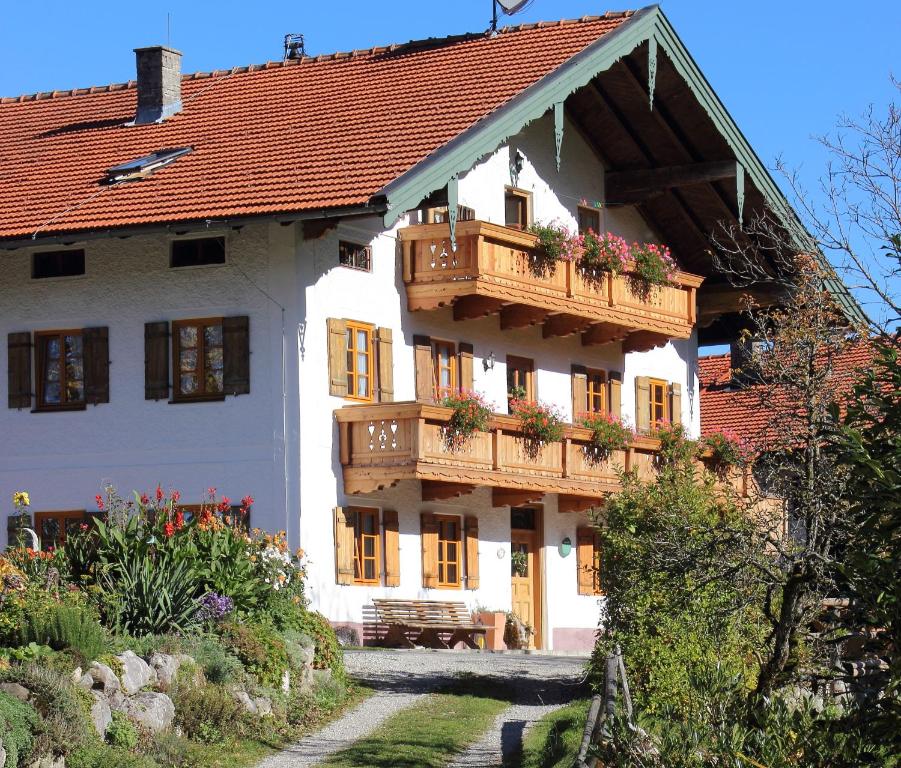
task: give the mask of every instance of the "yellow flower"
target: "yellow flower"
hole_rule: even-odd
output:
[[[30,499],[28,493],[23,491],[13,492],[13,502],[14,506],[19,506],[26,507],[30,506]]]

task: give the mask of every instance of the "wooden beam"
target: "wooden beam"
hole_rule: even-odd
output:
[[[568,336],[583,331],[591,323],[591,319],[566,314],[550,315],[545,321],[542,328],[542,335],[545,339],[550,338]]]
[[[713,182],[737,177],[737,163],[733,161],[698,162],[690,164],[628,171],[610,171],[605,174],[605,194],[611,200],[620,203],[632,202],[637,203],[668,190],[679,187]]]
[[[475,295],[467,295],[459,298],[453,305],[453,320],[460,321],[481,318],[499,312],[503,304],[500,300],[490,297]]]
[[[746,298],[750,298],[756,306],[764,308],[776,305],[785,299],[785,293],[776,286],[766,287],[744,288],[727,285],[720,285],[702,289],[698,294],[698,309],[699,319],[706,323],[722,314],[732,314],[744,311]]]
[[[422,483],[422,501],[426,502],[452,499],[473,492],[475,486],[466,484],[423,480]]]
[[[521,304],[512,304],[501,308],[500,315],[500,328],[503,330],[516,329],[535,325],[543,322],[549,313],[548,310]]]
[[[657,347],[663,346],[668,342],[669,338],[665,335],[647,331],[637,331],[630,334],[622,344],[622,350],[624,354],[632,352],[645,352]]]
[[[591,326],[582,333],[581,340],[583,346],[589,346],[602,345],[623,340],[629,335],[629,330],[621,326],[609,323],[598,323]]]
[[[525,491],[512,489],[500,488],[496,487],[492,489],[492,507],[498,508],[506,506],[515,507],[540,501],[543,497],[544,493],[540,491]]]
[[[603,499],[599,498],[578,496],[559,495],[558,500],[558,510],[560,513],[581,512],[599,506],[603,505]]]

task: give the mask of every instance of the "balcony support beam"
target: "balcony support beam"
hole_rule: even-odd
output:
[[[558,513],[582,512],[603,505],[603,499],[591,497],[563,495],[559,495],[558,500]]]
[[[657,347],[665,346],[669,339],[666,335],[647,331],[638,331],[630,334],[625,340],[622,345],[622,350],[624,354],[632,352],[645,352]]]
[[[614,324],[606,323],[598,323],[591,326],[582,333],[581,340],[583,346],[593,346],[622,341],[630,334],[628,329]]]
[[[544,495],[542,491],[523,491],[511,489],[499,488],[496,487],[492,489],[492,508],[498,508],[509,506],[512,508],[541,501]]]
[[[501,330],[506,330],[522,328],[536,325],[543,322],[547,318],[549,311],[541,308],[520,304],[512,304],[502,308],[500,312],[500,326]]]
[[[424,480],[422,483],[422,501],[426,502],[446,500],[455,498],[472,493],[476,489],[474,485],[457,483],[432,481]]]
[[[549,316],[545,321],[542,328],[542,335],[545,339],[550,338],[568,336],[584,331],[591,323],[590,319],[573,315],[561,314]]]
[[[459,298],[453,305],[453,320],[460,321],[482,318],[500,312],[503,306],[503,302],[495,298],[471,294]]]

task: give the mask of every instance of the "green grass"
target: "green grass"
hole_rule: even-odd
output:
[[[392,716],[369,736],[332,756],[324,765],[343,768],[440,768],[481,736],[508,705],[507,701],[467,694],[437,693],[428,696],[419,703]]]
[[[571,768],[581,743],[590,701],[580,698],[547,715],[535,724],[525,736],[522,753],[517,764],[520,768]]]

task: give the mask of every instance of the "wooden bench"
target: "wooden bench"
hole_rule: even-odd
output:
[[[373,603],[380,623],[389,627],[383,642],[387,646],[412,648],[416,645],[437,648],[452,648],[459,642],[463,642],[470,648],[480,648],[473,636],[480,634],[484,637],[487,627],[473,623],[469,610],[464,603],[426,600],[373,599]],[[417,632],[416,637],[411,641],[407,634]]]

